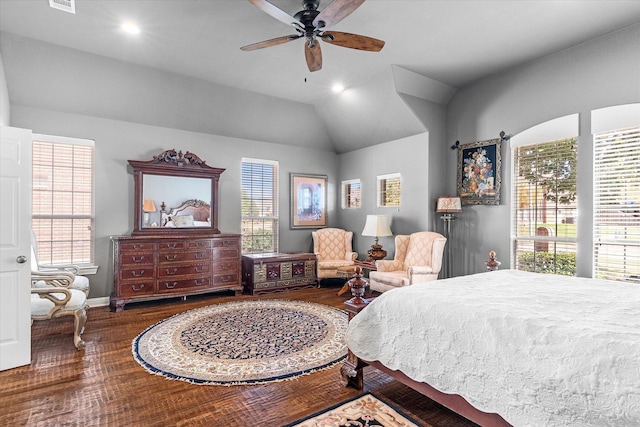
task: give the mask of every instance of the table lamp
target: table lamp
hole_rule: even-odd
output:
[[[389,223],[389,217],[385,215],[367,215],[365,226],[362,233],[363,236],[371,236],[375,237],[375,242],[371,247],[371,249],[367,252],[369,257],[366,261],[373,262],[386,257],[387,253],[378,242],[378,237],[391,236],[392,234]]]
[[[144,221],[144,225],[147,226],[149,222],[150,211],[151,212],[155,212],[156,210],[155,204],[154,204],[153,200],[149,199],[145,199],[143,203]]]

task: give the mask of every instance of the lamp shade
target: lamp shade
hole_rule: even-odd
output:
[[[449,213],[462,212],[461,197],[439,197],[437,201],[437,205],[436,212],[441,213]]]
[[[372,236],[374,237],[391,236],[392,234],[390,227],[389,217],[385,215],[367,215],[365,226],[362,233],[363,236]]]
[[[145,199],[143,203],[143,211],[146,212],[155,212],[156,210],[155,204],[154,204],[153,200],[149,199]]]

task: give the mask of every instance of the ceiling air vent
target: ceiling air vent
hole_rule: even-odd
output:
[[[50,7],[56,9],[75,14],[75,0],[49,0],[49,3]]]

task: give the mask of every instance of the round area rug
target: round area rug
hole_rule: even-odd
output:
[[[133,340],[132,349],[135,358],[148,372],[196,384],[223,385],[255,384],[290,379],[319,370],[331,367],[346,357],[347,350],[345,340],[348,318],[345,312],[333,307],[309,302],[280,300],[254,300],[218,304],[191,310],[171,317],[149,327]]]

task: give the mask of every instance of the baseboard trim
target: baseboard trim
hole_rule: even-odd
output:
[[[98,298],[91,298],[87,301],[89,306],[92,307],[100,307],[109,306],[110,302],[110,297],[100,297]]]

